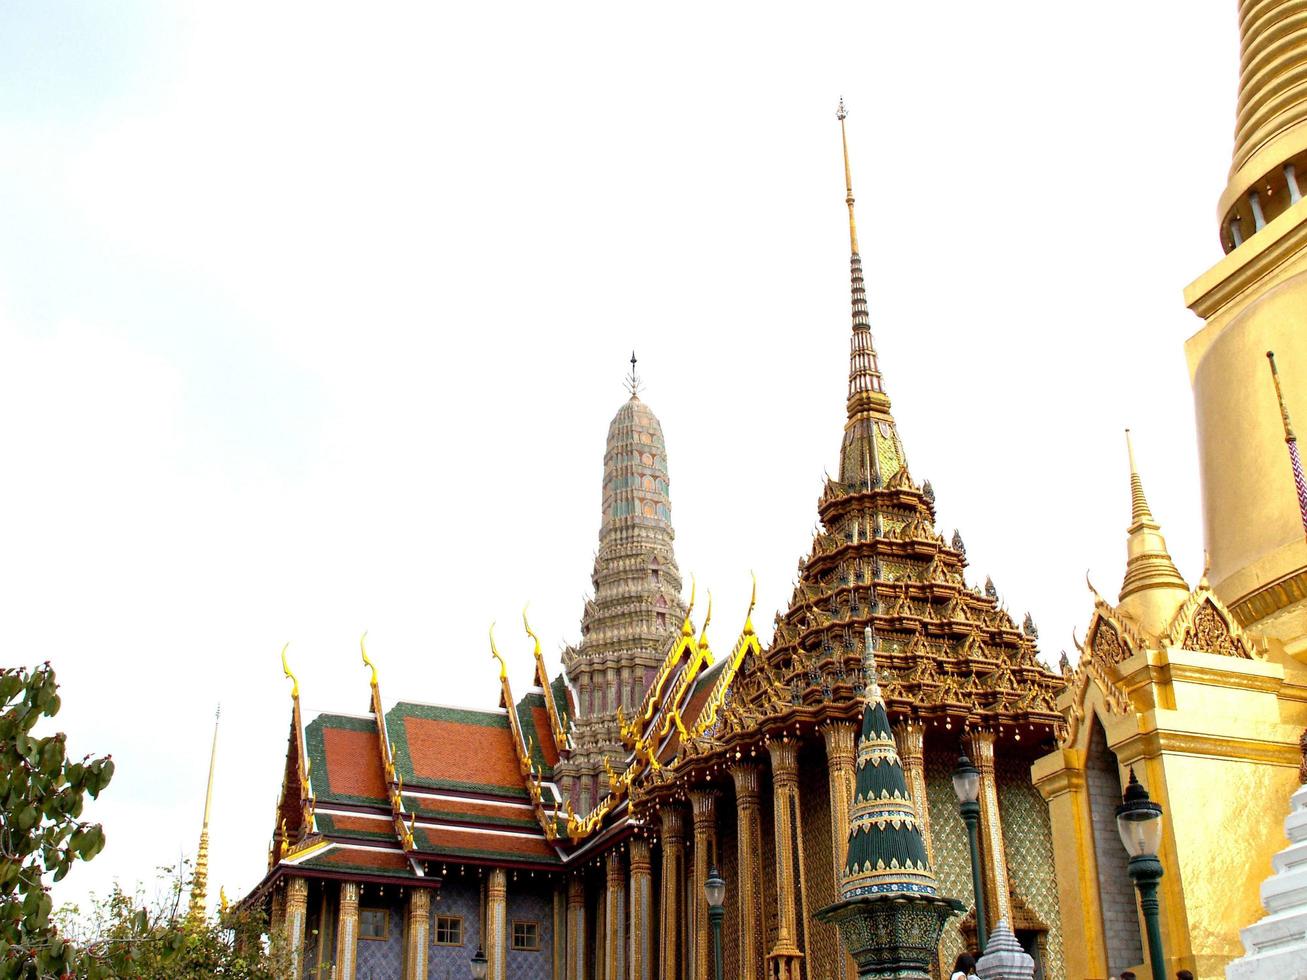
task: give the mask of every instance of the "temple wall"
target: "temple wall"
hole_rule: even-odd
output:
[[[527,877],[525,872],[518,872],[515,880],[510,872],[507,893],[507,939],[509,947],[506,960],[506,980],[547,980],[551,977],[553,932],[552,923],[552,884],[544,879],[534,880]],[[531,921],[538,924],[539,950],[512,950],[513,925],[514,921]],[[441,980],[442,974],[433,973],[428,980]],[[455,970],[451,976],[461,975]]]
[[[359,938],[356,976],[360,978],[373,977],[399,978],[403,976],[405,907],[397,888],[392,886],[382,895],[377,885],[365,885],[360,896],[360,914],[364,909],[385,908],[388,912],[388,934],[386,940]]]
[[[769,770],[765,769],[760,798],[760,850],[762,857],[760,868],[762,880],[762,898],[763,944],[764,956],[772,951],[777,939],[779,910],[777,894],[774,805],[774,791]]]
[[[726,790],[718,803],[718,843],[717,866],[720,875],[727,884],[722,927],[723,959],[723,970],[725,978],[739,976],[739,906],[740,888],[738,880],[738,846],[736,804],[733,792]]]
[[[838,891],[834,871],[834,850],[831,836],[830,787],[824,747],[819,741],[806,744],[800,757],[800,791],[804,873],[806,880],[805,908],[800,909],[807,940],[806,951],[809,958],[808,973],[809,978],[824,978],[837,976],[843,962],[844,950],[836,926],[819,922],[812,916],[816,911],[838,900]]]
[[[957,762],[958,752],[956,748],[940,749],[928,744],[924,754],[928,816],[934,852],[936,876],[941,895],[961,900],[968,910],[974,908],[973,888],[967,835],[951,780],[951,774]],[[965,950],[959,927],[961,916],[953,916],[945,924],[940,945],[940,961],[946,968],[952,966],[957,956]]]
[[[1066,980],[1061,917],[1055,872],[1051,825],[1047,804],[1029,779],[1030,764],[1027,760],[998,754],[995,765],[1011,889],[1014,895],[1021,898],[1048,928],[1040,949],[1043,971],[1035,980]]]
[[[446,877],[431,901],[432,921],[429,934],[433,942],[428,951],[428,980],[442,980],[446,975],[457,976],[467,972],[469,961],[482,940],[480,916],[480,894],[479,879],[462,876]],[[437,916],[461,916],[463,923],[463,942],[461,946],[435,945]],[[365,977],[366,973],[359,973],[360,980]]]

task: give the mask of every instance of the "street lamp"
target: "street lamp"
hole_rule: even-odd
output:
[[[709,910],[709,917],[712,927],[714,952],[715,980],[723,980],[723,967],[721,931],[724,914],[724,902],[726,883],[713,865],[703,886]]]
[[[1160,930],[1158,884],[1164,872],[1157,854],[1160,848],[1163,810],[1160,804],[1152,801],[1131,767],[1122,805],[1116,808],[1117,827],[1124,846],[1130,856],[1128,871],[1140,895],[1140,904],[1144,916],[1149,949],[1150,966],[1154,980],[1162,980],[1166,975],[1165,959]]]
[[[970,850],[973,890],[976,909],[977,940],[980,953],[984,952],[988,939],[978,837],[980,809],[978,801],[980,786],[980,773],[963,752],[952,775],[953,786],[960,805],[960,812],[967,828]]]
[[[473,980],[485,980],[488,970],[488,962],[481,945],[478,945],[476,952],[472,958],[470,967]]]

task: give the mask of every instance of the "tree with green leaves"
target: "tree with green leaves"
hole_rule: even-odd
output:
[[[80,821],[85,796],[97,797],[113,776],[114,764],[109,756],[69,762],[63,732],[41,737],[33,734],[40,720],[56,715],[61,705],[54,671],[48,662],[31,671],[24,668],[0,668],[0,979],[74,976],[81,955],[71,942],[60,937],[51,917],[52,905],[48,884],[65,878],[77,860],[91,860],[104,847],[102,826]]]

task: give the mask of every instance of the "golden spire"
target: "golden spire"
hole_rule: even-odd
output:
[[[198,921],[204,919],[207,902],[208,830],[211,807],[219,723],[221,707],[216,710],[202,828],[198,846],[191,891],[188,915],[193,920]]]
[[[1154,635],[1162,635],[1168,629],[1175,614],[1189,597],[1189,587],[1178,571],[1170,555],[1159,525],[1152,515],[1146,499],[1134,457],[1129,429],[1126,434],[1130,474],[1132,514],[1127,541],[1127,566],[1119,598],[1119,609],[1133,620],[1137,626]]]
[[[1134,456],[1130,428],[1125,429],[1130,472],[1132,511],[1132,527],[1153,519],[1146,500]]]
[[[851,246],[851,251],[855,254],[859,253],[854,210],[855,201],[852,189],[851,171],[844,120],[847,116],[847,112],[844,102],[841,96],[837,113],[837,117],[840,122],[843,146],[845,177],[846,175],[846,201],[849,212],[849,222]]]

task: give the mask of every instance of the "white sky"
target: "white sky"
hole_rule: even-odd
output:
[[[632,346],[668,440],[679,566],[715,592],[714,644],[733,642],[757,571],[761,627],[788,598],[797,559],[808,550],[823,469],[836,467],[844,407],[849,319],[847,244],[836,100],[845,95],[874,334],[914,477],[933,480],[943,533],[961,528],[976,582],[991,574],[1014,617],[1033,611],[1050,662],[1088,620],[1087,567],[1104,594],[1120,587],[1129,503],[1122,427],[1132,424],[1149,499],[1189,580],[1201,569],[1200,504],[1184,339],[1197,329],[1180,291],[1219,257],[1214,208],[1228,168],[1237,66],[1235,3],[1170,0],[1090,6],[1014,1],[786,7],[451,4],[392,7],[10,3],[0,7],[0,627],[11,662],[55,662],[73,754],[113,752],[119,775],[91,814],[107,826],[107,850],[58,889],[65,901],[144,877],[196,845],[214,703],[224,703],[209,882],[235,898],[262,876],[284,754],[289,702],[277,655],[286,639],[309,708],[365,709],[368,689],[356,642],[366,628],[385,697],[492,706],[498,694],[484,634],[494,619],[519,692],[530,679],[530,647],[516,625],[524,601],[551,655],[576,635],[596,542],[604,438]]]

